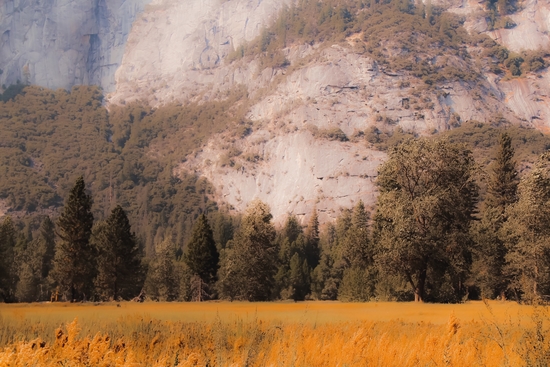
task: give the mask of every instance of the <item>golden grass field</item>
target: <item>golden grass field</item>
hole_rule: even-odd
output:
[[[276,303],[207,302],[203,303],[147,303],[67,304],[63,303],[0,305],[0,366],[287,366],[546,366],[550,364],[550,348],[549,315],[545,307],[522,306],[512,302],[473,302],[456,305],[401,303],[350,303],[328,302]]]

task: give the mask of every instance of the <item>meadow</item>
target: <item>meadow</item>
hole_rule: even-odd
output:
[[[546,307],[526,306],[511,302],[470,302],[463,304],[367,303],[313,302],[288,303],[207,302],[202,303],[82,303],[6,304],[0,305],[0,366],[248,366],[547,366],[550,361],[549,313]]]

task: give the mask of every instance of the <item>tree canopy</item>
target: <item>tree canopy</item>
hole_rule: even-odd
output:
[[[378,244],[377,259],[388,269],[393,269],[407,280],[414,291],[416,301],[426,300],[428,290],[437,282],[446,276],[451,278],[453,298],[461,297],[465,294],[464,283],[469,264],[471,260],[469,231],[478,195],[478,188],[473,178],[474,162],[471,152],[463,146],[442,140],[417,139],[407,141],[392,150],[387,161],[380,168],[377,184],[380,191],[375,219],[375,237]]]

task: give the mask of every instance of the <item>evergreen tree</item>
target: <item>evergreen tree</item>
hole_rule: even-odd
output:
[[[31,264],[24,263],[19,267],[18,281],[15,294],[16,299],[20,302],[32,302],[37,300],[38,294],[38,290],[39,280]]]
[[[321,255],[319,263],[312,273],[311,280],[311,286],[312,296],[314,299],[329,300],[337,300],[338,292],[343,273],[343,261],[341,261],[340,250],[338,244],[338,234],[340,231],[330,222],[327,226],[325,234],[320,239]],[[342,216],[337,219],[337,224],[339,228],[349,219],[349,211],[344,211]],[[344,227],[348,226],[344,224]]]
[[[289,273],[289,288],[288,286],[289,293],[287,298],[292,299],[296,301],[300,300],[304,300],[306,296],[310,293],[310,274],[309,276],[310,269],[308,265],[307,260],[302,260],[301,256],[296,251],[290,260]]]
[[[10,216],[6,216],[0,227],[0,300],[6,302],[10,302],[14,301],[15,295],[15,285],[14,281],[15,275],[15,268],[14,264],[15,256],[16,232],[13,222]]]
[[[141,251],[136,242],[135,234],[131,231],[131,227],[125,212],[118,204],[112,211],[110,215],[104,222],[100,223],[94,227],[91,241],[97,253],[97,276],[95,280],[96,290],[102,299],[129,299],[135,296],[139,291],[141,287]]]
[[[311,269],[315,269],[319,263],[320,259],[321,252],[319,246],[320,242],[319,221],[316,208],[314,208],[312,215],[309,221],[306,233],[307,245],[305,254],[308,264]]]
[[[370,239],[368,224],[369,216],[362,201],[359,201],[353,210],[351,218],[351,225],[345,234],[343,241],[343,247],[342,256],[344,269],[340,286],[338,293],[338,298],[347,301],[366,301],[374,294],[375,274],[373,262],[373,250]]]
[[[532,301],[539,299],[543,295],[550,294],[550,153],[544,153],[539,159],[531,172],[522,179],[518,187],[518,201],[510,206],[505,213],[508,219],[503,226],[503,231],[505,236],[507,248],[505,273],[510,277],[511,287],[517,297]]]
[[[91,292],[94,276],[94,256],[90,243],[90,239],[94,219],[91,211],[92,199],[86,192],[84,180],[80,175],[71,191],[57,223],[57,235],[61,238],[56,244],[53,272],[52,276],[61,293],[68,294],[71,300],[83,299]]]
[[[343,247],[343,257],[347,268],[354,266],[364,268],[372,263],[372,249],[370,244],[368,222],[369,218],[362,201],[359,201],[357,205],[354,208],[351,220],[351,225],[345,235]]]
[[[338,299],[347,302],[364,302],[369,300],[373,295],[373,281],[371,276],[367,270],[363,267],[355,265],[344,270],[342,281],[338,290]]]
[[[476,282],[481,288],[482,296],[492,298],[498,296],[502,299],[506,298],[506,291],[509,285],[509,280],[503,272],[505,266],[507,249],[500,235],[501,228],[507,219],[506,208],[517,201],[518,176],[514,159],[514,151],[511,145],[511,138],[507,133],[503,133],[500,137],[495,159],[490,166],[486,199],[482,214],[481,220],[474,226],[473,231],[478,247],[476,253],[476,259],[473,265],[473,272]]]
[[[47,215],[42,222],[41,225],[38,238],[34,241],[38,243],[37,253],[38,252],[41,258],[40,277],[40,285],[42,294],[48,293],[50,290],[50,286],[48,282],[50,272],[53,266],[53,261],[55,254],[55,229],[54,224]],[[46,299],[42,295],[39,299]]]
[[[271,222],[272,217],[268,205],[258,200],[254,200],[250,204],[239,228],[233,240],[228,243],[228,248],[224,251],[220,268],[219,283],[220,295],[225,298],[254,301],[263,301],[271,298],[274,286],[274,277],[277,267],[277,252],[274,244],[275,230]]]
[[[213,233],[205,215],[201,213],[193,229],[192,235],[187,247],[187,251],[183,258],[189,268],[197,278],[194,283],[203,282],[197,287],[199,296],[197,299],[201,300],[208,292],[206,288],[216,280],[217,273],[219,266],[219,254],[213,237]]]
[[[174,262],[176,249],[174,244],[170,239],[166,239],[155,246],[155,255],[149,264],[144,286],[145,294],[151,299],[159,301],[171,301],[178,298],[178,291],[179,285],[176,276],[176,268]]]
[[[496,208],[503,215],[507,207],[511,204],[517,201],[517,190],[519,181],[518,174],[516,167],[516,163],[514,160],[514,150],[511,143],[511,138],[507,133],[503,133],[500,137],[495,159],[491,164],[487,190],[487,195],[484,204],[491,208]]]
[[[220,211],[212,213],[210,217],[211,229],[212,227],[214,241],[219,251],[226,247],[227,242],[233,238],[234,230],[234,220],[231,216]]]

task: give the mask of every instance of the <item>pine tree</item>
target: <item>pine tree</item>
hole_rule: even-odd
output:
[[[550,153],[544,153],[538,160],[532,171],[522,179],[518,187],[518,201],[509,206],[505,214],[508,219],[502,226],[507,248],[505,273],[510,277],[511,287],[519,298],[532,301],[550,293],[550,226]]]
[[[373,282],[368,270],[360,266],[353,266],[344,270],[343,278],[338,291],[338,299],[347,302],[364,302],[369,300],[373,295]]]
[[[500,137],[495,159],[490,167],[486,199],[482,213],[481,220],[475,224],[473,230],[478,246],[476,253],[476,259],[473,265],[473,272],[482,292],[482,296],[492,298],[498,296],[502,299],[506,298],[506,291],[509,285],[510,281],[503,272],[506,262],[507,249],[500,235],[501,228],[507,219],[506,210],[509,206],[517,201],[518,174],[514,160],[514,151],[511,145],[511,138],[507,133],[503,133]]]
[[[170,239],[166,239],[155,246],[155,253],[154,257],[149,264],[147,275],[145,280],[144,289],[147,296],[153,300],[164,301],[171,301],[178,298],[178,282],[176,278],[176,269],[174,265],[175,253],[175,246]]]
[[[351,226],[345,235],[343,257],[347,268],[353,266],[365,268],[367,265],[371,265],[373,257],[369,236],[368,222],[369,218],[363,203],[360,200],[354,208],[351,220]]]
[[[338,299],[349,301],[366,301],[374,294],[375,274],[373,262],[373,251],[370,240],[368,224],[369,216],[362,201],[359,201],[354,208],[351,217],[351,225],[345,234],[343,241],[343,250],[342,256],[344,263],[344,268],[342,280],[338,292]]]
[[[491,165],[486,197],[485,204],[489,207],[498,209],[501,214],[504,214],[507,207],[511,204],[517,201],[517,191],[519,180],[514,157],[514,150],[511,144],[511,137],[506,133],[502,133],[499,139],[499,145],[496,154],[495,160]]]
[[[307,244],[306,251],[305,255],[308,262],[308,266],[313,270],[319,264],[320,258],[320,249],[319,245],[320,241],[319,222],[316,208],[314,208],[312,215],[309,221],[306,233]]]
[[[15,256],[16,234],[13,222],[10,216],[6,216],[0,228],[0,300],[7,302],[14,301],[15,286],[14,282],[15,274],[14,262]]]
[[[289,273],[289,287],[290,293],[287,297],[296,301],[300,300],[304,300],[306,296],[310,293],[310,269],[308,265],[307,260],[302,260],[301,256],[297,253],[295,253],[290,260]]]
[[[40,253],[42,260],[40,272],[40,281],[41,287],[45,289],[48,288],[48,280],[49,274],[53,266],[53,261],[55,254],[55,230],[54,223],[50,220],[49,216],[46,216],[43,221],[40,228],[39,236],[36,240],[38,243],[39,247],[37,251]]]
[[[109,217],[103,222],[94,227],[93,233],[91,241],[97,252],[97,276],[95,280],[96,289],[102,299],[129,299],[135,296],[139,291],[141,287],[141,252],[136,242],[135,234],[131,230],[131,226],[124,210],[118,205],[112,211]]]
[[[39,280],[36,275],[31,265],[27,263],[23,263],[19,270],[18,281],[15,294],[16,298],[19,302],[32,302],[37,300],[38,294],[38,288]]]
[[[222,257],[219,279],[219,288],[221,296],[225,298],[254,301],[269,300],[272,296],[274,285],[274,277],[277,267],[277,252],[274,244],[275,230],[271,222],[272,216],[268,206],[259,200],[255,200],[250,203],[240,227]]]
[[[343,263],[341,259],[341,252],[338,243],[338,235],[339,231],[333,224],[329,223],[324,236],[320,240],[321,254],[319,263],[312,273],[311,280],[311,285],[312,297],[316,299],[327,300],[336,300],[338,296],[338,289],[342,278],[343,270]],[[339,227],[344,226],[346,228],[349,211],[343,211],[344,216],[337,219],[337,223]]]
[[[212,230],[205,215],[201,213],[193,229],[191,238],[187,246],[187,251],[183,258],[189,268],[198,279],[194,279],[194,283],[203,282],[196,287],[199,295],[197,298],[200,302],[204,297],[202,296],[208,294],[207,287],[213,283],[216,279],[219,266],[219,254],[213,236]]]
[[[86,298],[86,294],[90,294],[92,288],[94,275],[94,258],[92,249],[89,242],[94,219],[91,210],[92,201],[91,196],[86,193],[85,184],[82,176],[80,176],[71,191],[57,223],[57,234],[61,239],[56,244],[53,273],[52,277],[62,293],[68,293],[71,301]]]

